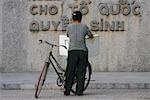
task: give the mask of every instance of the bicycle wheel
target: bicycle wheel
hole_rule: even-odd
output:
[[[36,98],[38,98],[42,89],[42,87],[45,81],[48,69],[49,65],[49,63],[45,63],[43,68],[40,74],[37,84],[34,86],[36,86],[35,97]]]
[[[84,89],[83,91],[85,91],[85,90],[88,86],[91,78],[92,70],[91,65],[88,61],[87,65],[85,78]],[[75,77],[73,86],[72,87],[71,92],[76,93],[76,86],[77,80],[76,82],[76,77]]]

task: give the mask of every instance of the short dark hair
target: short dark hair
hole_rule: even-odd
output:
[[[76,11],[72,13],[72,19],[75,21],[81,21],[82,19],[82,13],[80,11]]]

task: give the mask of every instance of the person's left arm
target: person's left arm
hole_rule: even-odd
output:
[[[92,33],[88,27],[87,25],[87,35],[90,36],[88,37],[92,39],[94,37]]]
[[[69,28],[67,26],[66,30],[66,34],[68,38],[69,36]]]

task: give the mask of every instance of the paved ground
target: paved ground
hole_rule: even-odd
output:
[[[112,72],[104,73],[106,72],[102,72],[100,73],[93,73],[92,76],[92,80],[88,88],[85,92],[85,95],[80,97],[78,96],[72,95],[68,97],[64,96],[63,95],[63,90],[59,88],[56,85],[56,78],[57,78],[55,73],[49,73],[48,76],[47,81],[45,86],[49,85],[49,87],[42,91],[40,98],[37,100],[150,100],[150,72]],[[35,90],[32,90],[35,88],[35,84],[38,78],[39,74],[40,73],[0,73],[0,89],[1,87],[0,94],[0,100],[35,100],[34,95]]]
[[[150,100],[150,90],[146,89],[106,89],[108,90],[100,89],[89,89],[85,91],[85,95],[83,96],[77,96],[73,95],[69,96],[64,96],[61,90],[55,89],[57,90],[46,90],[42,91],[42,93],[39,99],[38,100]],[[1,95],[0,100],[36,100],[34,97],[34,90],[2,90],[0,91]]]

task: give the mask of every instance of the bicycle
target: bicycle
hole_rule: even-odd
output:
[[[41,45],[41,43],[45,43],[49,45],[50,47],[51,45],[51,49],[49,53],[49,57],[48,60],[50,61],[46,62],[45,63],[40,74],[37,84],[35,84],[36,88],[35,94],[35,98],[38,98],[42,89],[42,85],[43,86],[46,79],[47,74],[50,63],[54,69],[54,70],[56,73],[58,77],[56,83],[57,81],[57,85],[60,87],[64,85],[65,79],[65,71],[60,65],[55,58],[53,54],[53,48],[56,47],[65,47],[63,48],[67,49],[67,47],[63,45],[60,45],[52,44],[46,41],[40,40],[39,40]],[[84,91],[88,86],[91,78],[92,70],[90,63],[88,61],[87,66],[85,80]],[[72,93],[76,93],[75,88],[76,80],[76,76],[74,79],[74,84],[71,90]]]

